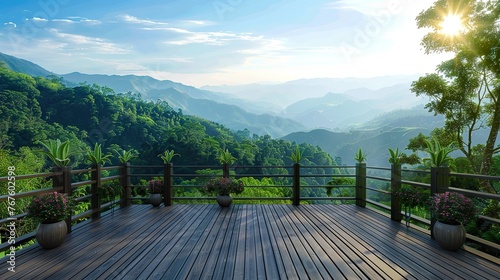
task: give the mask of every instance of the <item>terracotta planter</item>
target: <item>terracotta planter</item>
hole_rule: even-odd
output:
[[[162,202],[162,195],[160,194],[150,194],[150,202],[153,206],[154,207],[158,207]]]
[[[217,200],[218,204],[222,207],[229,207],[231,205],[232,201],[232,197],[229,195],[217,195]]]
[[[434,226],[433,231],[435,239],[443,249],[455,251],[462,247],[465,242],[466,238],[466,233],[465,229],[462,224],[457,225],[447,224],[437,221]]]
[[[59,246],[63,243],[65,238],[67,234],[67,226],[65,221],[61,221],[53,223],[40,223],[38,226],[37,231],[35,236],[38,242],[42,248],[47,249],[51,249],[55,248]]]

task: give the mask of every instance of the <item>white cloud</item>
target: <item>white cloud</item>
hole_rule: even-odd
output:
[[[12,28],[16,28],[17,27],[16,23],[15,23],[11,21],[9,22],[4,23],[4,26]]]
[[[33,21],[42,22],[48,22],[48,20],[43,18],[35,17],[32,18]]]
[[[130,53],[130,49],[123,48],[111,42],[109,42],[104,39],[100,38],[68,33],[61,32],[55,29],[51,29],[52,34],[59,39],[61,43],[66,43],[65,47],[66,51],[90,51],[95,52],[101,54],[123,54]]]
[[[145,25],[167,25],[169,24],[165,22],[155,21],[147,19],[140,19],[134,16],[133,16],[125,14],[118,17],[125,22],[131,23]]]

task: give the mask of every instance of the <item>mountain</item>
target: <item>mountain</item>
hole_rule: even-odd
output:
[[[50,76],[55,74],[45,69],[38,65],[26,60],[17,58],[0,52],[0,62],[4,62],[8,68],[14,71],[30,75],[31,76],[38,76],[45,77]]]
[[[184,113],[201,117],[224,125],[234,130],[239,130],[248,129],[252,133],[260,135],[268,134],[273,137],[280,137],[295,131],[303,130],[306,128],[298,122],[285,118],[264,113],[254,113],[253,107],[256,107],[247,101],[237,99],[225,93],[221,93],[204,90],[167,80],[160,81],[148,76],[141,76],[129,75],[125,76],[113,75],[91,75],[79,73],[72,73],[61,76],[67,81],[74,83],[86,82],[89,84],[95,84],[108,87],[112,89],[116,92],[136,92],[140,93],[142,99],[155,101],[160,100],[168,102],[170,106],[176,109],[181,109]]]
[[[257,105],[245,100],[239,99],[225,93],[211,92],[168,80],[157,80],[148,76],[124,75],[91,75],[76,72],[62,75],[55,74],[31,62],[1,53],[0,59],[12,70],[34,76],[44,76],[55,75],[63,78],[68,86],[75,86],[81,83],[96,84],[102,87],[108,87],[119,93],[131,92],[140,94],[142,99],[155,101],[160,100],[166,100],[174,109],[182,109],[184,113],[195,115],[225,125],[234,130],[243,130],[247,128],[252,133],[260,135],[268,134],[273,137],[277,138],[295,131],[307,129],[302,125],[295,121],[267,113]]]
[[[377,90],[382,88],[404,83],[408,84],[417,79],[420,75],[409,75],[407,76],[388,76],[369,78],[327,78],[305,79],[295,80],[279,84],[260,84],[238,85],[232,86],[228,85],[216,86],[203,86],[202,89],[219,92],[227,92],[239,98],[263,104],[275,104],[274,112],[278,113],[290,105],[306,98],[316,98],[321,97],[330,92],[341,93],[363,87],[369,90]]]
[[[396,109],[411,108],[418,104],[423,108],[424,100],[415,96],[410,90],[410,82],[374,90],[366,88],[360,88],[351,90],[341,93],[329,93],[321,97],[303,99],[286,107],[283,111],[282,116],[288,118],[293,119],[310,128],[324,128],[338,131],[348,129],[353,126],[357,126],[366,122],[374,118],[378,115],[389,112]]]
[[[252,114],[235,105],[230,105],[221,103],[207,99],[196,99],[185,93],[173,88],[161,90],[152,90],[149,94],[160,96],[174,108],[180,109],[186,114],[193,115],[222,124],[227,127],[234,130],[242,130],[245,128],[254,133],[260,135],[264,135],[268,134],[274,137],[279,137],[295,131],[298,131],[306,129],[300,123],[287,119],[266,114]]]
[[[281,139],[292,141],[299,143],[306,143],[318,146],[334,157],[342,157],[343,163],[349,165],[354,164],[354,155],[359,148],[362,148],[364,152],[368,153],[367,159],[367,163],[373,166],[386,166],[388,157],[388,148],[398,148],[403,151],[408,144],[410,139],[421,133],[429,135],[430,131],[436,127],[442,127],[445,119],[441,116],[436,116],[419,106],[413,108],[397,110],[382,114],[371,120],[352,128],[352,130],[345,132],[334,132],[330,130],[322,129],[317,129],[307,132],[295,132],[284,137]]]

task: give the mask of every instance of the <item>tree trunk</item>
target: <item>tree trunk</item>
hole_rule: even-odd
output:
[[[490,132],[487,140],[483,154],[483,159],[481,168],[480,173],[483,175],[490,175],[491,166],[496,142],[498,134],[500,130],[500,100],[497,100],[493,114]],[[495,193],[495,192],[491,185],[489,181],[481,181],[481,189],[485,192],[491,193]]]

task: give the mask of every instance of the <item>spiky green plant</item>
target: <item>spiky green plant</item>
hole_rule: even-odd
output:
[[[453,147],[454,143],[452,143],[445,147],[441,146],[439,142],[434,137],[431,141],[427,139],[424,140],[427,147],[425,151],[429,154],[429,158],[423,158],[424,164],[429,163],[431,167],[445,166],[454,159],[448,155],[456,149]]]
[[[226,147],[225,151],[223,148],[219,153],[219,154],[216,159],[220,161],[221,164],[231,164],[233,163],[238,159],[233,156],[232,155]]]
[[[137,151],[133,149],[127,150],[123,150],[119,151],[115,149],[116,150],[112,150],[117,154],[119,160],[121,163],[125,163],[130,162],[130,160],[137,157],[138,156],[138,152]]]
[[[111,162],[111,159],[112,155],[110,154],[103,154],[101,146],[101,144],[96,143],[93,150],[92,151],[89,147],[87,150],[87,162],[88,162],[95,165],[101,164],[100,165],[104,166],[106,162]]]
[[[43,146],[44,146],[45,150],[40,150],[39,152],[45,155],[57,166],[68,166],[70,162],[70,144],[69,140],[64,142],[59,139],[55,140],[49,140],[44,142],[42,141],[38,142]]]
[[[367,159],[367,155],[363,153],[362,149],[360,147],[354,158],[358,163],[362,163],[363,162]]]
[[[163,161],[165,164],[170,163],[174,156],[181,156],[173,151],[175,150],[167,150],[163,153],[158,155]]]
[[[287,157],[289,158],[296,164],[297,164],[302,160],[303,156],[303,152],[304,151],[300,150],[299,146],[296,146],[295,150],[291,152],[291,155]]]
[[[397,148],[394,150],[393,150],[390,148],[388,148],[390,156],[389,159],[389,163],[394,164],[401,164],[401,161],[403,156],[403,152],[399,152],[399,149]]]

